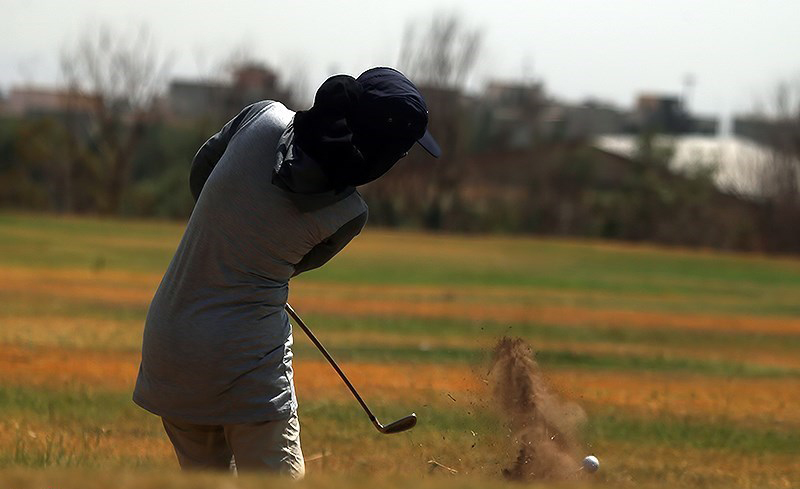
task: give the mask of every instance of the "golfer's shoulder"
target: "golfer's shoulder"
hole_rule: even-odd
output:
[[[346,242],[358,235],[365,226],[367,222],[369,213],[367,204],[358,192],[355,190],[348,196],[339,203],[346,204],[338,209],[335,227],[339,229],[333,234],[341,238]]]
[[[295,113],[279,102],[270,100],[265,100],[246,106],[234,120],[231,128],[234,134],[249,131],[261,131],[270,129],[282,132],[288,125]]]
[[[357,227],[359,232],[365,225],[368,219],[369,213],[369,207],[358,191],[356,189],[350,197],[352,200],[352,205],[350,209],[350,220],[347,222],[356,227]]]
[[[361,208],[364,215],[365,220],[369,212],[369,208],[366,202],[362,197],[358,191],[354,192],[357,196],[360,208]]]
[[[368,206],[366,202],[356,188],[352,192],[345,200],[349,201],[348,203],[354,215],[362,215],[360,214],[368,215]]]
[[[337,228],[351,221],[363,221],[365,224],[368,214],[368,206],[357,190],[351,189],[349,193],[345,196],[334,197],[328,204],[321,207],[315,212],[317,218],[323,222],[327,223],[326,230],[330,232],[327,226],[331,226]]]
[[[271,100],[265,100],[254,104],[250,106],[254,117],[258,117],[268,123],[285,129],[292,119],[295,113],[280,102]]]

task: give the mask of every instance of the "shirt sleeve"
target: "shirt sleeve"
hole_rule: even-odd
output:
[[[200,148],[194,157],[191,166],[189,180],[191,193],[196,202],[199,197],[200,193],[211,172],[221,158],[234,134],[243,126],[251,120],[265,107],[271,103],[268,101],[261,101],[245,108],[222,128],[219,132],[210,137]]]
[[[325,264],[340,251],[356,236],[360,233],[367,221],[368,215],[368,211],[365,210],[362,214],[351,220],[338,229],[335,233],[312,248],[295,266],[294,276],[309,270],[317,268]]]

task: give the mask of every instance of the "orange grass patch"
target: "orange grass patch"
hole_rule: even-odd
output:
[[[149,304],[162,275],[114,270],[104,270],[98,271],[82,268],[60,269],[47,269],[41,270],[33,268],[11,267],[0,267],[0,275],[4,276],[0,284],[0,292],[31,297],[44,296],[53,298],[95,300],[126,304]]]
[[[705,418],[800,423],[800,379],[728,379],[720,377],[680,376],[661,373],[620,372],[575,370],[548,372],[548,376],[566,397],[598,406],[611,406],[652,415],[706,416]],[[0,344],[0,382],[7,385],[54,387],[77,384],[100,388],[128,390],[133,387],[138,367],[139,354],[67,350],[55,348],[27,348]],[[407,399],[451,402],[445,396],[449,393],[461,401],[485,397],[489,392],[481,373],[462,365],[398,364],[383,364],[348,362],[341,365],[358,390],[392,399]],[[301,398],[346,398],[351,396],[326,361],[295,361],[295,378]]]
[[[673,415],[709,419],[766,422],[785,422],[800,426],[800,379],[731,379],[695,376],[674,376],[662,373],[593,372],[581,371],[547,371],[547,376],[567,398],[597,406],[613,407],[650,416]],[[343,369],[359,390],[372,391],[389,398],[400,398],[417,401],[448,401],[450,393],[459,401],[454,407],[464,407],[468,402],[486,400],[491,393],[481,373],[464,366],[398,365],[381,365],[353,363],[343,365]],[[300,397],[349,397],[349,393],[326,362],[305,362],[294,364]]]
[[[392,300],[376,301],[350,298],[345,300],[331,297],[302,297],[295,300],[301,310],[332,314],[350,314],[436,318],[455,318],[469,320],[488,320],[514,322],[526,322],[533,321],[556,324],[570,325],[603,324],[646,329],[665,328],[688,330],[800,334],[800,317],[761,317],[757,316],[668,313],[607,309],[593,309],[563,306],[551,306],[508,304],[475,304],[440,301],[421,302],[406,300]]]
[[[132,389],[136,378],[140,357],[139,353],[119,352],[103,352],[88,350],[74,350],[58,348],[28,348],[11,345],[0,345],[0,381],[6,384],[54,387],[75,383],[111,389]],[[437,365],[393,365],[362,363],[342,363],[352,381],[365,389],[418,390],[462,389],[479,385],[481,381],[467,368],[455,368]],[[341,388],[340,381],[328,363],[324,361],[295,362],[295,379],[310,391],[323,391],[330,387]]]
[[[682,376],[659,373],[568,371],[548,372],[549,377],[556,386],[570,398],[586,401],[598,406],[611,406],[652,415],[702,416],[706,419],[723,419],[775,422],[784,422],[800,425],[800,379],[730,379],[722,377]]]
[[[297,286],[297,301],[306,310],[334,314],[351,313],[369,315],[401,316],[518,322],[533,321],[569,325],[599,324],[643,328],[668,328],[690,330],[715,330],[769,333],[800,333],[800,317],[763,317],[750,315],[698,314],[601,309],[526,303],[526,298],[535,297],[541,302],[543,297],[537,297],[538,291],[521,290],[504,287],[491,287],[478,290],[473,287],[443,288],[420,286],[409,287],[336,284],[323,286],[300,282]],[[94,270],[83,268],[39,270],[21,267],[0,267],[0,274],[5,278],[0,283],[0,292],[33,297],[41,296],[65,299],[98,300],[114,303],[146,305],[150,301],[162,275],[116,270]],[[388,296],[373,300],[358,299],[368,290]],[[543,294],[550,293],[550,300],[571,296],[544,291]],[[518,303],[497,303],[501,297],[517,299]]]
[[[5,282],[29,282],[35,280],[43,281],[60,282],[94,283],[115,284],[149,287],[157,286],[163,274],[138,272],[116,269],[103,269],[99,270],[88,268],[49,268],[41,269],[28,267],[0,266],[0,273],[3,277]]]
[[[128,389],[132,387],[138,371],[140,354],[107,351],[77,350],[58,348],[29,348],[11,345],[0,345],[0,381],[5,384],[32,386],[58,387],[77,383],[94,387],[113,389]]]
[[[406,365],[398,364],[379,364],[355,362],[340,364],[349,379],[360,390],[387,392],[392,397],[406,397],[409,392],[421,391],[458,392],[484,390],[485,384],[477,373],[468,367],[425,364]],[[294,363],[295,379],[301,392],[309,394],[313,397],[326,397],[339,394],[350,395],[341,380],[328,363],[323,361],[304,361]]]
[[[85,317],[50,315],[37,315],[35,316],[22,316],[0,317],[0,343],[34,346],[64,347],[84,349],[101,347],[109,350],[138,349],[141,345],[141,341],[143,324],[141,320],[114,320]]]
[[[0,342],[35,347],[62,347],[80,349],[132,350],[140,348],[143,323],[139,320],[109,320],[90,318],[50,315],[30,317],[0,317]],[[777,346],[756,349],[747,345],[716,345],[712,348],[703,344],[691,344],[676,346],[661,346],[657,344],[631,344],[600,340],[589,343],[536,339],[533,343],[538,351],[567,351],[579,353],[688,358],[704,361],[738,363],[780,368],[800,368],[800,355]],[[326,341],[330,347],[345,348],[349,345],[364,345],[418,348],[422,351],[440,348],[490,349],[497,338],[492,335],[434,336],[405,334],[373,331],[337,331],[328,335]],[[296,342],[311,345],[304,335],[297,335]]]

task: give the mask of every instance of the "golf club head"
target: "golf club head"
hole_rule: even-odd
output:
[[[414,427],[417,422],[417,418],[415,413],[412,414],[391,423],[385,426],[379,425],[378,428],[381,433],[385,434],[389,434],[402,432],[410,429]]]

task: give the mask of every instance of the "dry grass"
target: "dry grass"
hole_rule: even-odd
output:
[[[56,269],[44,270],[13,267],[0,267],[0,272],[5,278],[0,284],[0,292],[13,295],[23,293],[29,297],[37,297],[45,300],[52,298],[71,300],[81,300],[100,301],[123,304],[149,304],[161,276],[116,270],[93,271],[89,269]]]
[[[799,284],[788,274],[800,272],[798,260],[593,243],[505,238],[471,238],[411,233],[372,232],[357,239],[342,259],[331,264],[334,275],[310,275],[292,284],[292,301],[303,314],[362,319],[361,327],[322,330],[323,341],[337,350],[352,348],[405,351],[486,350],[496,341],[495,333],[504,327],[540,325],[585,334],[538,336],[534,347],[542,351],[643,358],[676,358],[800,369],[795,339],[800,335],[800,318],[792,313]],[[285,483],[268,477],[231,478],[213,474],[178,474],[173,452],[155,418],[135,409],[128,401],[138,369],[143,314],[162,276],[152,271],[168,260],[180,234],[180,226],[135,222],[125,236],[103,232],[101,222],[91,221],[92,232],[78,232],[83,220],[69,219],[54,232],[46,226],[5,226],[0,232],[22,246],[36,239],[76,259],[58,268],[0,260],[0,298],[5,301],[0,318],[0,396],[9,410],[0,417],[0,488],[195,487],[250,488]],[[342,366],[350,378],[383,415],[414,405],[424,422],[405,436],[383,437],[373,432],[334,372],[321,357],[301,354],[294,365],[310,478],[296,487],[508,487],[498,475],[515,450],[495,416],[483,366],[442,360],[343,361]],[[597,435],[585,450],[597,452],[604,464],[592,487],[692,487],[791,488],[800,478],[797,449],[767,446],[772,432],[796,436],[800,427],[800,379],[793,375],[744,376],[562,365],[545,371],[559,392],[583,405],[598,424],[615,419],[668,429],[684,420],[714,429],[729,427],[767,442],[729,448],[720,443],[705,448],[672,432],[665,439],[638,430],[636,439]],[[649,275],[618,268],[626,258],[658,264],[661,259],[701,263],[708,273],[685,277],[661,264]],[[595,269],[567,287],[524,280],[525,273],[542,270],[557,278],[571,274],[589,262],[609,281],[584,287]],[[445,270],[402,285],[382,282],[386,270],[406,279],[409,266],[422,268],[440,264]],[[418,321],[430,329],[453,320],[447,334],[417,328],[414,333],[380,327],[381,319]],[[665,333],[715,339],[729,332],[741,335],[735,342],[658,342]],[[121,264],[141,249],[151,254],[146,268],[125,270]],[[482,321],[498,326],[490,333],[457,330]],[[93,262],[104,250],[115,252],[116,268]],[[429,467],[430,458],[459,470],[455,476]],[[717,263],[734,277],[744,273],[743,284],[713,273]],[[479,279],[495,270],[508,274],[501,281],[481,283]],[[354,278],[346,267],[368,271],[371,263],[385,268]],[[467,283],[445,277],[463,270],[475,272]],[[636,332],[632,340],[617,342],[611,332]],[[706,286],[710,292],[702,298],[692,294]],[[64,305],[66,311],[46,307],[54,302]],[[77,470],[55,470],[52,466],[72,466]],[[298,338],[298,346],[310,348],[305,338]],[[747,338],[770,340],[750,345]],[[644,278],[651,287],[636,288]]]
[[[762,423],[788,423],[800,428],[800,378],[753,379],[674,375],[669,373],[609,372],[590,372],[585,370],[549,371],[549,377],[567,397],[596,406],[612,407],[653,417],[664,416],[688,416],[718,420],[751,421]],[[0,344],[0,381],[5,385],[59,388],[67,386],[130,391],[135,381],[139,358],[137,353],[112,352],[55,348],[31,348]],[[374,398],[449,405],[449,393],[465,405],[485,397],[488,393],[483,372],[469,366],[433,364],[388,364],[357,362],[342,362],[342,367],[359,390]],[[325,360],[304,360],[295,363],[295,380],[301,397],[307,399],[348,399],[350,395]]]

